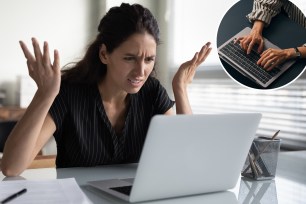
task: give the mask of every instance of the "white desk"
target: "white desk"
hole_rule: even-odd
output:
[[[306,203],[306,151],[299,151],[297,152],[284,152],[280,153],[279,158],[276,178],[274,180],[262,181],[251,181],[243,179],[239,179],[236,187],[229,192],[225,192],[219,193],[194,196],[176,199],[169,199],[149,203],[167,204],[168,203],[250,203],[273,204],[280,203],[289,204]],[[87,185],[87,181],[94,180],[127,177],[125,178],[134,177],[137,166],[136,164],[129,164],[127,165],[105,166],[90,168],[70,168],[56,169],[52,168],[40,169],[31,169],[27,170],[19,177],[14,179],[22,179],[22,178],[34,180],[53,178],[65,178],[74,177],[84,192],[93,203],[126,203],[122,201],[90,187]],[[0,179],[2,180],[6,179],[0,171]]]

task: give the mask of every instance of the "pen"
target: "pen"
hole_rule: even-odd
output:
[[[16,193],[13,194],[1,201],[1,204],[7,203],[8,202],[14,199],[15,198],[16,198],[23,194],[27,192],[27,189],[25,188],[21,190]]]

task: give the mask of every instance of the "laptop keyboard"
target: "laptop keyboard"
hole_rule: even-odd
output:
[[[123,186],[119,187],[114,187],[109,189],[111,189],[121,193],[129,196],[131,192],[132,186]]]
[[[242,49],[238,43],[234,43],[234,41],[231,41],[231,42],[224,46],[220,51],[236,63],[240,65],[243,69],[247,70],[250,73],[256,78],[260,81],[265,84],[272,78],[276,75],[281,71],[280,69],[276,67],[270,71],[267,71],[260,66],[256,64],[259,59],[260,59],[260,55],[256,52],[253,49],[250,54],[246,54],[246,52]]]

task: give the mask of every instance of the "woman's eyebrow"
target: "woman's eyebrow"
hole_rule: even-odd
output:
[[[126,53],[123,55],[130,56],[136,56],[138,55],[130,53]]]
[[[136,54],[130,53],[126,53],[123,55],[127,56],[140,57]],[[151,55],[149,56],[145,56],[146,58],[150,57],[148,58],[153,58],[157,56],[155,55]]]

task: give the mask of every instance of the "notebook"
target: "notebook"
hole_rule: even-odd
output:
[[[257,53],[257,48],[252,50],[249,55],[240,47],[239,43],[234,43],[235,39],[239,37],[244,36],[250,33],[251,29],[252,28],[246,27],[223,44],[218,48],[219,57],[225,61],[242,74],[258,84],[262,87],[266,88],[295,63],[295,60],[289,60],[275,68],[270,71],[267,71],[260,66],[256,64],[260,57],[260,53]],[[275,45],[265,38],[264,39],[264,50],[272,48],[281,49]]]
[[[252,142],[259,124],[262,115],[258,113],[231,113],[229,114],[178,115],[172,116],[159,115],[153,117],[150,123],[145,142],[134,179],[128,178],[93,181],[87,182],[92,186],[119,198],[131,202],[136,202],[193,195],[227,190],[235,187],[239,177]]]

